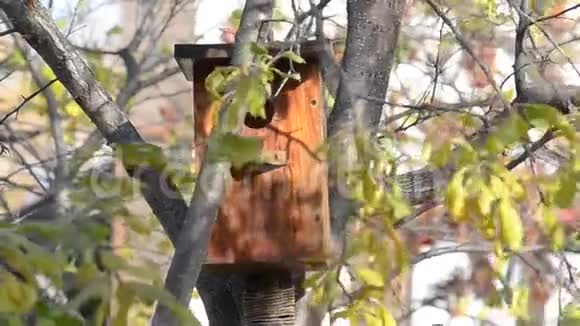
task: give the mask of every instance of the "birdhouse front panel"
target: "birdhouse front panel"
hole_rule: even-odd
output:
[[[241,135],[258,137],[263,140],[263,150],[285,163],[271,166],[265,164],[245,169],[231,170],[231,181],[225,194],[211,237],[206,268],[253,268],[257,266],[301,268],[325,263],[329,252],[329,238],[330,233],[326,167],[323,149],[325,138],[325,113],[319,68],[314,60],[307,60],[308,64],[294,65],[301,77],[300,81],[289,80],[284,84],[280,93],[266,108],[268,119],[265,121],[247,116]],[[203,158],[205,148],[221,104],[213,99],[206,89],[204,82],[206,76],[217,66],[226,65],[228,60],[214,60],[198,59],[193,65],[195,134],[194,151],[199,164]],[[274,82],[274,88],[282,83]]]

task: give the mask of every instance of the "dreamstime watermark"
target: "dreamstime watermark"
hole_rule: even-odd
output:
[[[202,164],[185,162],[179,164],[171,163],[160,149],[146,146],[142,149],[130,147],[113,149],[108,146],[102,150],[102,154],[95,157],[83,174],[82,186],[87,187],[90,193],[98,199],[108,199],[119,198],[123,200],[134,199],[141,195],[148,201],[171,201],[183,200],[184,196],[190,195],[195,191],[209,201],[215,201],[224,194],[239,201],[315,200],[316,196],[324,196],[331,178],[340,192],[347,197],[352,190],[348,180],[356,170],[364,167],[357,163],[357,151],[369,152],[376,151],[373,145],[362,142],[363,149],[355,147],[353,138],[349,143],[338,146],[339,150],[333,152],[331,161],[309,152],[298,156],[292,155],[287,165],[268,167],[250,164],[237,169],[231,169],[229,164],[222,162],[221,168],[203,176],[193,173],[192,166]],[[126,173],[115,171],[119,164],[123,162]],[[126,162],[123,158],[130,158]]]
[[[127,176],[118,175],[112,171],[108,171],[101,169],[91,169],[83,178],[88,181],[82,184],[99,199],[121,198],[125,199],[134,197],[142,194],[146,197],[151,197],[156,195],[166,200],[175,200],[182,199],[183,195],[180,188],[184,189],[189,186],[192,190],[194,186],[191,172],[185,167],[171,166],[167,166],[161,169],[144,164],[144,165],[133,167],[127,170]]]
[[[298,196],[314,195],[322,191],[320,187],[326,187],[328,178],[328,170],[325,163],[314,164],[307,169],[298,173],[289,166],[284,166],[265,172],[246,171],[240,176],[232,176],[232,169],[228,168],[224,176],[221,169],[219,174],[210,174],[203,178],[192,173],[191,169],[186,166],[173,166],[169,165],[159,168],[144,164],[127,168],[127,172],[124,176],[114,172],[114,168],[105,168],[99,167],[88,170],[82,179],[87,180],[81,183],[98,199],[108,199],[117,198],[127,200],[142,195],[148,200],[179,200],[184,198],[184,193],[192,193],[197,190],[210,201],[214,201],[216,195],[221,195],[223,190],[226,194],[233,194],[237,200],[254,200],[256,196],[265,201],[286,199],[290,200]],[[225,178],[223,184],[227,187],[221,189],[215,184],[220,178]],[[255,191],[264,190],[256,195]],[[114,164],[113,160],[105,164]]]

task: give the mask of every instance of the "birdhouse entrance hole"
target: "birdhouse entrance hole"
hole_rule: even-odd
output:
[[[317,56],[321,50],[319,42],[304,42],[300,47],[302,56],[307,63],[292,66],[300,76],[300,81],[276,79],[272,86],[272,97],[265,106],[266,118],[246,116],[241,135],[261,138],[263,142],[262,154],[266,159],[257,167],[252,167],[251,171],[232,171],[233,180],[226,190],[211,237],[205,269],[232,271],[280,268],[302,270],[326,265],[331,250],[326,161],[322,150],[325,141],[326,129],[326,115],[324,105],[323,90]],[[214,123],[214,116],[221,104],[211,97],[205,87],[205,79],[216,67],[228,65],[234,47],[230,44],[204,45],[176,44],[175,56],[186,78],[193,82],[194,119],[195,131],[194,150],[198,165],[201,161]],[[288,44],[274,44],[269,47],[273,54],[287,50]],[[281,61],[278,70],[288,71],[288,61]]]

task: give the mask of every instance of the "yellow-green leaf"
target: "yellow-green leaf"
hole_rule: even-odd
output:
[[[482,216],[486,216],[490,215],[492,207],[492,204],[495,198],[491,191],[486,185],[482,183],[480,188],[479,191],[478,202],[477,200],[479,210]]]
[[[466,207],[467,193],[463,183],[466,169],[462,169],[455,174],[452,178],[448,185],[445,195],[445,203],[449,210],[450,215],[457,221],[464,221],[467,217]]]
[[[0,287],[3,289],[0,292],[0,313],[27,313],[33,308],[36,303],[38,298],[36,289],[33,285],[20,281],[11,273],[1,269],[0,274]]]
[[[501,198],[498,209],[501,229],[502,241],[504,245],[513,251],[519,250],[522,246],[524,234],[522,222],[518,212],[511,201],[505,198]]]
[[[263,140],[258,137],[248,137],[236,135],[232,133],[223,133],[216,137],[216,143],[213,151],[208,153],[210,159],[221,161],[229,161],[234,168],[240,168],[249,163],[260,161],[263,144]]]
[[[559,186],[557,190],[554,195],[554,201],[556,205],[561,208],[568,208],[572,206],[577,190],[576,178],[573,173],[564,173],[559,177],[558,184]]]
[[[366,284],[377,287],[383,287],[384,285],[384,276],[379,272],[370,268],[366,267],[360,267],[356,268],[356,273],[361,280]]]
[[[305,61],[304,58],[303,58],[294,52],[292,51],[285,51],[285,52],[281,54],[281,57],[287,58],[292,61],[296,63],[302,64],[306,62]]]
[[[443,144],[434,151],[433,152],[431,156],[431,163],[437,167],[442,167],[446,165],[449,161],[451,156],[451,144],[450,142],[446,142]]]

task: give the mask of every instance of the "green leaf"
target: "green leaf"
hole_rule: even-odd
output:
[[[460,143],[458,147],[458,167],[462,167],[474,164],[478,161],[478,154],[469,143]]]
[[[491,134],[488,138],[485,145],[485,149],[488,153],[492,155],[496,155],[500,153],[505,149],[506,145],[506,144],[500,136],[495,134]]]
[[[33,285],[20,281],[11,273],[5,270],[0,270],[0,287],[3,291],[0,291],[0,313],[17,313],[21,314],[30,312],[36,304],[38,298],[37,293],[37,289]]]
[[[507,90],[502,92],[502,97],[508,102],[512,102],[515,98],[515,89],[512,88],[512,89]]]
[[[495,200],[494,196],[491,190],[486,185],[482,183],[480,186],[478,200],[478,207],[480,212],[482,216],[489,216],[491,213],[493,201]]]
[[[61,225],[53,223],[37,222],[28,222],[19,225],[16,231],[17,233],[25,235],[32,235],[39,236],[50,241],[54,241],[60,239],[65,236],[66,232],[65,228]]]
[[[224,133],[216,136],[216,142],[214,150],[208,153],[210,159],[218,161],[229,161],[234,168],[240,168],[249,163],[259,162],[263,145],[263,140],[258,137],[247,137],[236,135],[232,133]]]
[[[307,62],[300,56],[294,52],[292,51],[284,51],[280,56],[280,57],[285,58],[287,58],[292,61],[299,64],[303,64]]]
[[[116,153],[121,159],[124,165],[129,169],[134,169],[142,167],[151,168],[159,171],[163,171],[167,164],[162,149],[158,146],[152,144],[142,143],[129,143],[127,144],[118,144],[116,147]]]
[[[562,326],[571,326],[580,324],[580,304],[578,303],[571,303],[564,307],[562,314]]]
[[[135,294],[135,296],[146,302],[152,303],[156,301],[164,305],[177,315],[177,316],[180,321],[180,325],[189,326],[199,326],[200,324],[186,308],[181,306],[174,296],[163,289],[148,284],[133,282],[124,282],[124,285]]]
[[[391,313],[387,308],[387,307],[381,305],[381,306],[378,307],[379,317],[381,321],[381,326],[395,326],[398,324],[397,323],[394,317]]]
[[[529,124],[518,114],[512,114],[510,118],[506,122],[505,126],[500,129],[500,133],[504,138],[504,142],[511,144],[515,142],[520,141],[528,137]]]
[[[524,113],[527,118],[535,127],[540,128],[545,128],[549,126],[553,126],[557,125],[560,120],[561,113],[554,107],[549,105],[543,104],[527,104],[524,109]]]
[[[123,32],[123,28],[120,26],[118,25],[116,25],[107,31],[107,36],[117,35],[122,33]]]
[[[62,309],[60,309],[54,305],[50,307],[43,303],[40,303],[36,305],[35,314],[37,318],[37,326],[47,325],[46,326],[52,325],[57,326],[81,326],[85,324],[81,319],[70,314],[70,312],[67,312]]]
[[[502,189],[510,190],[501,194],[508,195],[513,198],[520,200],[525,199],[526,193],[521,183],[515,176],[513,172],[507,170],[505,166],[501,164],[496,163],[490,165],[491,170],[502,180],[498,180],[494,178],[490,178],[497,182],[492,186]],[[503,183],[505,185],[503,187],[499,186],[499,183]]]
[[[563,249],[566,242],[566,235],[564,229],[561,225],[558,225],[557,227],[553,229],[551,236],[552,244],[552,250],[553,250],[557,252],[561,251]]]
[[[241,19],[242,14],[242,10],[240,9],[235,9],[237,10],[233,10],[228,19],[228,23],[234,28],[237,29],[239,26]]]
[[[435,150],[433,152],[431,156],[431,163],[436,167],[442,167],[446,165],[449,161],[451,157],[451,153],[452,147],[450,142],[445,142]]]
[[[467,214],[466,207],[467,193],[463,183],[465,176],[466,170],[467,169],[463,168],[454,174],[452,178],[447,187],[445,194],[445,203],[448,209],[451,216],[457,221],[464,221],[468,217]]]
[[[80,290],[66,305],[66,309],[75,310],[79,310],[81,306],[86,303],[93,299],[101,299],[107,300],[109,295],[110,285],[109,287],[110,282],[107,276],[100,276],[93,279],[89,282],[84,285]]]
[[[426,161],[429,161],[430,157],[431,158],[433,151],[432,145],[430,142],[426,141],[423,145],[421,154],[421,158]]]
[[[241,93],[244,89],[246,90],[245,99],[247,106],[248,113],[252,116],[257,117],[266,118],[266,109],[265,111],[266,97],[267,93],[263,83],[258,76],[248,77],[244,82],[246,85],[243,89],[239,89],[238,92],[242,97],[245,94]]]
[[[522,222],[518,212],[513,205],[511,201],[505,198],[500,199],[498,210],[501,228],[502,241],[504,245],[513,251],[519,250],[522,246],[524,234]]]
[[[146,223],[142,218],[132,215],[128,215],[128,216],[123,217],[123,221],[130,227],[130,229],[138,234],[143,235],[150,235],[154,231],[150,224]]]
[[[266,56],[269,54],[267,49],[263,46],[255,42],[252,42],[250,48],[251,52],[255,55],[262,56]]]
[[[124,326],[129,325],[129,312],[130,308],[135,296],[134,292],[129,289],[122,282],[118,288],[116,292],[117,300],[117,312],[113,320],[113,326]]]
[[[519,286],[512,290],[513,297],[510,309],[513,315],[525,320],[529,319],[528,318],[528,312],[529,290],[524,286]]]
[[[357,275],[365,284],[376,287],[383,287],[384,285],[384,279],[383,275],[379,272],[370,268],[366,267],[357,267],[355,270]]]
[[[218,67],[213,70],[206,78],[205,82],[205,86],[208,91],[213,96],[217,99],[221,99],[225,91],[228,84],[233,81],[240,76],[241,70],[237,67],[227,66],[229,67]]]
[[[558,183],[559,186],[557,190],[554,195],[554,202],[558,207],[563,208],[568,208],[572,206],[577,190],[577,186],[576,179],[573,173],[562,173],[559,178]]]

